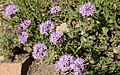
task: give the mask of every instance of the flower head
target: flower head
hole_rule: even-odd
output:
[[[43,43],[38,43],[40,44],[36,44],[33,48],[33,50],[32,55],[34,59],[41,59],[48,55],[47,48],[47,46]]]
[[[57,44],[61,41],[63,34],[63,32],[61,31],[55,31],[57,32],[53,32],[50,36],[50,42],[51,42],[56,45]]]
[[[12,17],[10,16],[16,14],[16,13],[18,10],[18,6],[13,4],[10,5],[8,5],[5,9],[5,15],[9,17]]]
[[[83,5],[79,8],[79,13],[81,13],[83,17],[84,16],[93,16],[95,12],[95,6],[90,2],[87,3]]]
[[[24,43],[27,42],[28,37],[29,37],[27,33],[26,32],[22,32],[21,35],[18,36],[18,39],[20,43]]]
[[[48,35],[50,33],[54,31],[54,25],[51,21],[47,21],[45,22],[40,24],[39,27],[40,33],[43,34]]]
[[[30,25],[31,21],[27,19],[23,21],[20,25],[23,29],[23,30],[27,29]]]
[[[61,11],[61,7],[59,6],[55,6],[51,8],[50,13],[53,14],[57,14]]]
[[[78,75],[83,75],[83,74],[85,70],[84,64],[85,60],[81,58],[77,58],[74,62],[74,63],[70,65],[71,69],[76,73],[73,74]]]
[[[83,72],[79,71],[81,72],[74,72],[74,75],[83,75]]]
[[[53,22],[52,22],[49,20],[44,23],[48,26],[49,33],[53,32],[54,28],[55,28]]]
[[[70,55],[64,55],[59,58],[59,61],[56,62],[55,67],[57,71],[65,72],[66,71],[70,70],[70,63],[71,65],[74,61],[74,57]]]

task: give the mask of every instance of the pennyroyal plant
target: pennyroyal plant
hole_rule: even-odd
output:
[[[20,43],[26,43],[28,39],[29,36],[27,32],[21,32],[21,35],[18,36],[18,39]]]
[[[95,6],[90,2],[88,3],[87,3],[83,5],[79,8],[79,13],[83,14],[81,15],[84,16],[88,16],[86,17],[91,16],[93,16],[95,13]]]
[[[74,60],[74,57],[71,55],[64,55],[60,57],[59,56],[59,61],[56,62],[55,67],[57,71],[59,71],[63,72],[67,71],[71,69],[70,65],[73,64]]]
[[[61,7],[59,6],[53,6],[50,11],[51,14],[57,14],[61,11]]]
[[[120,45],[119,43],[120,37],[119,32],[120,34],[119,28],[120,30],[119,23],[119,12],[120,8],[119,4],[119,0],[88,0],[90,1],[84,0],[63,0],[58,2],[57,0],[51,1],[52,2],[45,0],[44,1],[38,0],[26,0],[26,3],[22,0],[13,0],[14,5],[18,5],[17,10],[19,6],[19,12],[18,10],[13,17],[12,16],[9,22],[4,22],[8,25],[11,25],[16,31],[15,30],[17,40],[13,41],[25,47],[28,46],[32,48],[33,48],[32,55],[34,59],[42,59],[47,56],[48,56],[48,58],[54,57],[54,59],[50,59],[53,63],[56,62],[56,70],[62,72],[67,72],[71,73],[72,72],[76,75],[104,75],[108,75],[112,74],[119,75],[120,66],[119,63],[119,53],[115,53],[114,49]],[[62,27],[61,23],[65,23],[67,25]],[[60,27],[62,29],[57,30],[56,27]],[[21,33],[24,32],[28,34],[26,35]],[[68,29],[70,31],[68,31],[64,29]],[[64,30],[63,32],[58,30]],[[37,43],[39,42],[45,42],[43,43]],[[38,49],[34,49],[35,46]],[[57,62],[55,60],[59,59]],[[71,54],[72,55],[67,55],[67,54]],[[21,38],[17,38],[21,36]],[[63,28],[66,27],[68,28]]]
[[[27,19],[23,21],[22,21],[20,25],[23,29],[24,30],[26,30],[30,25],[31,21]]]
[[[11,16],[16,14],[18,11],[18,6],[13,4],[6,6],[5,11],[5,15],[9,17],[10,19],[11,17]]]
[[[62,41],[63,33],[62,31],[58,31],[51,33],[50,38],[50,42],[56,45],[57,44],[61,42]]]
[[[32,55],[34,59],[43,59],[44,57],[48,55],[47,48],[47,46],[43,43],[39,43],[33,46],[33,50]]]
[[[54,27],[55,28],[53,23],[49,20],[50,21],[47,21],[43,23],[42,22],[39,26],[39,30],[41,34],[43,34],[48,35],[54,31]]]
[[[73,64],[70,65],[72,71],[73,70],[75,72],[74,75],[83,75],[85,71],[85,60],[82,58],[76,58],[78,59],[74,60]]]

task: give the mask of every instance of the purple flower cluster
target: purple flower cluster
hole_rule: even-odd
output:
[[[18,39],[20,43],[24,43],[27,42],[28,37],[29,37],[27,33],[23,31],[21,34],[21,35],[18,36]]]
[[[77,58],[76,61],[72,55],[64,55],[60,57],[59,60],[60,61],[57,61],[55,65],[56,71],[58,71],[65,72],[70,70],[74,71],[74,75],[83,75],[85,70],[84,64],[85,60],[81,58]]]
[[[83,74],[85,70],[84,64],[85,60],[81,58],[77,58],[74,62],[74,63],[70,65],[72,66],[70,66],[73,71],[75,72],[74,75],[83,75]]]
[[[47,21],[45,22],[40,24],[39,27],[40,33],[43,34],[48,35],[50,33],[54,31],[54,25],[51,21]]]
[[[24,43],[27,42],[28,37],[29,37],[27,33],[28,32],[23,31],[26,30],[30,25],[31,21],[27,19],[25,20],[24,20],[20,23],[22,24],[19,24],[16,28],[16,32],[18,36],[18,39],[20,43]],[[22,27],[22,28],[21,29],[21,27]]]
[[[59,6],[55,6],[51,8],[50,13],[53,14],[57,14],[61,11],[61,7]]]
[[[86,17],[91,16],[93,16],[95,12],[95,6],[90,2],[87,3],[83,5],[79,8],[79,13],[83,14],[81,15],[84,16],[88,16]]]
[[[45,22],[40,24],[39,26],[39,30],[41,34],[49,35],[50,33],[50,42],[51,42],[56,45],[57,44],[62,40],[63,32],[62,31],[58,31],[54,32],[55,30],[54,31],[55,28],[53,23],[49,20]]]
[[[22,21],[20,25],[23,29],[24,30],[28,28],[30,26],[31,20],[25,19],[27,20]]]
[[[47,46],[43,43],[38,43],[40,44],[36,44],[33,48],[33,50],[32,55],[34,59],[41,59],[48,55],[47,48]]]
[[[66,71],[70,70],[70,64],[73,64],[74,61],[74,57],[70,55],[64,55],[59,58],[59,61],[56,62],[55,67],[57,71],[65,72]]]
[[[18,6],[13,4],[9,5],[5,8],[5,15],[9,17],[12,17],[10,16],[16,14],[18,10]]]
[[[50,36],[50,42],[51,42],[56,45],[57,44],[62,40],[63,32],[61,31],[55,31],[57,32],[53,32]]]

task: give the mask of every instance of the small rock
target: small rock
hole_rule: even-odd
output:
[[[93,28],[93,26],[88,26],[88,30],[92,30]]]
[[[31,61],[30,62],[30,57],[27,57],[25,58],[19,62],[10,62],[12,63],[6,62],[8,63],[4,62],[0,63],[0,75],[26,75],[27,73],[27,71],[30,65]]]
[[[119,50],[114,49],[113,52],[117,54],[119,53]]]
[[[59,25],[61,26],[57,26],[56,31],[60,30],[64,32],[69,32],[69,28],[67,27],[67,23],[63,23],[61,24]]]
[[[1,64],[0,65],[0,75],[21,75],[21,63],[3,63]]]
[[[113,51],[114,53],[119,54],[120,54],[120,46],[116,47],[115,47]]]
[[[5,60],[4,56],[0,56],[0,62]]]
[[[79,28],[86,23],[82,22],[78,22],[75,27],[75,28]]]
[[[81,32],[81,36],[82,35],[86,32],[82,30]]]
[[[28,47],[24,47],[24,50],[28,52],[29,53],[31,53],[32,52],[32,48]]]

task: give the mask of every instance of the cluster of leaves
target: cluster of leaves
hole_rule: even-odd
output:
[[[14,48],[14,44],[17,42],[14,42],[18,39],[16,39],[16,35],[13,33],[12,32],[12,28],[11,27],[7,27],[3,22],[1,22],[0,31],[0,40],[1,38],[0,43],[0,55],[6,56],[4,57],[7,59],[12,59],[13,55],[14,51],[15,52]]]
[[[33,44],[44,41],[44,42],[48,47],[50,59],[51,61],[56,59],[56,56],[64,54],[71,54],[75,56],[76,57],[83,57],[86,61],[86,66],[87,72],[86,70],[86,75],[96,75],[113,74],[117,75],[119,74],[120,66],[120,48],[116,54],[114,51],[120,44],[120,17],[119,19],[120,13],[120,4],[119,0],[89,0],[91,2],[95,5],[96,9],[96,14],[92,17],[82,17],[78,11],[79,7],[88,1],[88,0],[67,0],[57,1],[57,0],[52,2],[45,0],[13,0],[13,4],[14,3],[19,6],[19,10],[18,14],[9,21],[9,25],[11,25],[14,27],[18,24],[25,18],[31,19],[31,23],[32,23],[30,27],[27,31],[30,35],[29,39],[29,43],[27,43],[23,46],[25,46],[29,44],[32,48]],[[51,20],[54,22],[55,26],[59,26],[62,23],[67,23],[67,27],[69,28],[69,32],[64,32],[64,40],[62,44],[57,45],[53,45],[49,42],[49,38],[46,36],[41,35],[38,28],[39,24],[47,20]],[[59,5],[61,7],[61,11],[60,14],[56,15],[52,15],[49,13],[50,9],[50,8],[55,5]]]
[[[11,59],[11,61],[14,57],[14,55],[19,51],[15,49],[18,48],[17,49],[20,47],[17,48],[17,46],[21,46],[23,45],[16,45],[19,44],[17,40],[19,39],[17,37],[16,34],[14,27],[14,26],[11,25],[11,23],[14,19],[11,21],[3,14],[4,12],[4,5],[8,4],[9,2],[10,1],[6,1],[2,0],[4,1],[0,1],[0,57],[1,55],[5,57],[6,60]]]

